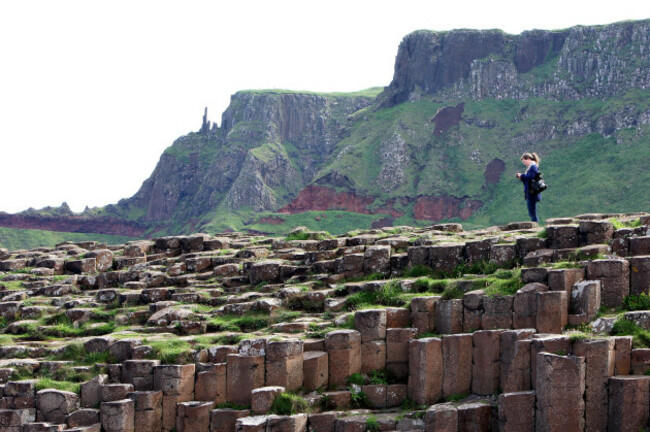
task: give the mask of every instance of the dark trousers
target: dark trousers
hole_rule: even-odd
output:
[[[528,213],[530,217],[532,222],[538,222],[537,208],[537,204],[536,197],[534,196],[527,196],[526,199]]]

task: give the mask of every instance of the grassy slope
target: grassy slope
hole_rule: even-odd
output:
[[[10,250],[27,249],[31,249],[44,246],[51,247],[56,245],[65,241],[88,241],[93,240],[110,244],[120,244],[130,240],[135,240],[131,237],[110,235],[91,233],[80,233],[58,232],[30,229],[19,229],[0,227],[0,246]]]
[[[650,174],[641,155],[650,152],[650,128],[643,126],[633,129],[616,131],[610,138],[595,134],[578,137],[566,135],[567,127],[579,121],[594,122],[601,117],[622,111],[639,112],[646,108],[648,92],[637,90],[615,99],[603,100],[589,99],[559,102],[540,99],[522,101],[506,100],[466,101],[462,122],[443,136],[433,136],[434,125],[429,121],[443,104],[427,101],[403,104],[389,109],[368,113],[355,123],[349,137],[340,142],[337,148],[340,155],[322,170],[320,176],[336,170],[354,180],[356,193],[378,197],[372,207],[377,207],[388,199],[401,196],[440,195],[465,196],[483,201],[485,206],[466,222],[467,226],[477,227],[523,220],[527,217],[520,184],[513,174],[524,169],[518,159],[523,150],[539,152],[542,157],[542,170],[551,188],[544,195],[540,210],[543,219],[587,212],[636,211],[649,209],[650,199],[643,186],[650,181]],[[398,134],[406,141],[408,160],[406,167],[407,181],[390,191],[384,191],[377,179],[381,168],[379,150],[386,137]],[[498,185],[486,187],[483,176],[484,167],[495,157],[506,161],[506,169]],[[253,228],[263,231],[276,232],[278,228],[257,224]],[[408,213],[395,223],[412,224],[413,220]],[[537,141],[547,130],[554,130],[552,139]],[[491,127],[477,127],[478,121]],[[369,227],[370,220],[358,227]],[[324,229],[322,224],[312,227]]]

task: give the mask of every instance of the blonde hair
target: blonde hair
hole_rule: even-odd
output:
[[[541,162],[541,158],[536,154],[538,153],[527,153],[529,152],[525,153],[521,156],[521,160],[528,159],[534,161],[538,166]]]

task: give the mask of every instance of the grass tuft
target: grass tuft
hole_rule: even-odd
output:
[[[275,398],[271,406],[271,411],[280,415],[292,415],[306,411],[309,406],[308,402],[303,398],[297,395],[287,392],[283,392]]]

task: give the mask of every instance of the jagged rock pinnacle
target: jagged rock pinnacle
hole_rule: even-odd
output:
[[[204,113],[202,121],[202,125],[200,131],[200,133],[205,133],[209,132],[210,128],[210,123],[207,119],[207,112],[208,110],[206,106],[204,109]]]

